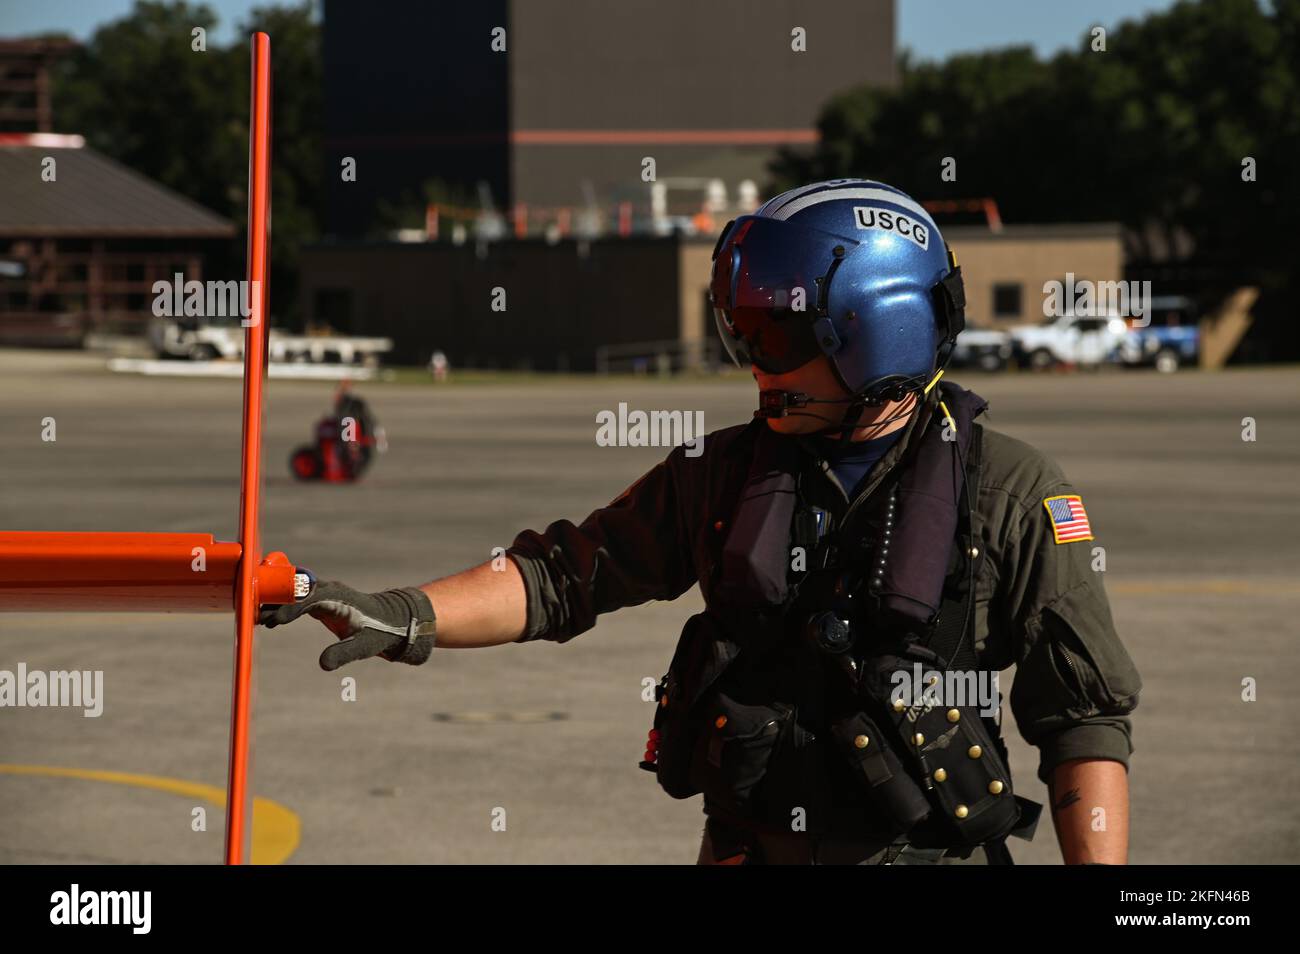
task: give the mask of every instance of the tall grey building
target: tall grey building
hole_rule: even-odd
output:
[[[865,83],[888,84],[895,80],[894,0],[539,0],[476,0],[471,4],[421,3],[374,5],[324,0],[324,44],[328,180],[332,182],[328,226],[335,235],[356,236],[373,230],[381,209],[423,202],[425,183],[439,181],[445,206],[476,204],[485,190],[497,209],[527,208],[527,229],[590,209],[622,208],[643,224],[647,216],[688,215],[706,200],[720,207],[741,204],[766,184],[768,165],[779,148],[811,146],[819,110],[834,93]],[[357,159],[357,181],[342,183],[338,171],[344,155]],[[646,159],[653,159],[657,190],[642,177]]]

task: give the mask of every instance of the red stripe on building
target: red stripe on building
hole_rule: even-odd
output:
[[[511,131],[511,143],[531,145],[596,145],[649,143],[654,144],[747,145],[813,144],[819,140],[816,129],[717,129],[695,130],[683,129],[609,130],[565,129],[522,129]]]

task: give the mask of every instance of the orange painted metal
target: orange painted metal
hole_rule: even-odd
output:
[[[211,534],[195,533],[28,532],[0,531],[0,611],[107,611],[231,612],[232,592],[242,550],[241,544],[216,542]]]
[[[255,569],[257,601],[260,604],[287,604],[295,602],[294,593],[294,580],[297,569],[288,559],[286,555],[276,550],[265,556]]]
[[[0,611],[90,611],[235,612],[236,632],[226,816],[225,860],[233,865],[246,861],[251,814],[250,753],[254,635],[258,605],[294,603],[295,568],[283,553],[273,552],[261,558],[259,530],[263,396],[267,358],[271,100],[270,39],[264,32],[252,36],[247,269],[250,313],[246,319],[239,543],[219,542],[205,533],[71,532],[0,531]]]
[[[259,514],[261,483],[261,446],[268,315],[268,266],[270,211],[271,101],[270,37],[258,31],[251,39],[251,72],[247,268],[250,313],[245,320],[243,435],[239,535],[244,555],[237,574],[235,589],[236,636],[232,698],[226,818],[225,863],[240,864],[247,858],[251,809],[250,762],[254,635],[257,617],[259,580],[255,569],[260,561]]]
[[[195,533],[0,531],[0,612],[230,612],[234,607],[234,589],[243,548],[239,543],[215,541],[211,534]],[[259,603],[292,604],[296,568],[283,553],[271,552],[254,569]]]

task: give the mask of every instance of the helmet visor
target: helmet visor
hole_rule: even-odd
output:
[[[723,343],[733,360],[741,366],[753,365],[770,374],[781,374],[797,369],[823,352],[814,332],[820,281],[828,272],[834,259],[834,246],[846,244],[832,235],[804,229],[784,221],[749,216],[738,219],[720,240],[714,263],[710,289],[715,319]]]

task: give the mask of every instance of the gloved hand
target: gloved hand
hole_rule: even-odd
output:
[[[316,582],[310,594],[298,603],[277,606],[263,605],[259,613],[259,624],[271,628],[293,621],[306,614],[320,621],[342,641],[325,648],[320,657],[321,668],[331,672],[350,662],[379,655],[390,661],[419,665],[428,660],[435,643],[436,617],[427,595],[417,588],[407,587],[370,594],[360,592],[338,582]]]

